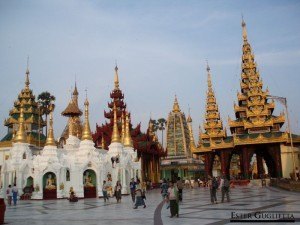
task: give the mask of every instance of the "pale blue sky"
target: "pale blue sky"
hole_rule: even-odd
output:
[[[0,118],[1,122],[8,117],[8,113],[24,84],[27,54],[30,56],[31,86],[35,95],[47,90],[56,96],[55,127],[55,137],[60,135],[67,121],[60,114],[70,99],[69,89],[73,87],[76,73],[81,105],[83,109],[84,90],[87,86],[90,103],[90,117],[91,127],[94,132],[96,121],[99,125],[104,122],[103,110],[108,108],[109,93],[113,87],[113,79],[115,58],[118,62],[121,88],[124,92],[127,105],[132,114],[133,123],[142,122],[142,130],[145,132],[151,111],[153,119],[167,116],[172,107],[176,92],[181,109],[187,114],[190,105],[195,137],[198,137],[198,127],[204,118],[206,83],[206,58],[211,68],[213,83],[222,118],[226,127],[228,114],[234,119],[233,102],[237,100],[236,93],[239,88],[242,37],[241,32],[241,12],[247,24],[248,38],[252,46],[265,88],[269,86],[270,94],[287,97],[290,111],[293,131],[299,133],[300,98],[300,28],[300,1],[140,1],[57,1],[51,0],[29,1],[1,0],[0,5],[0,79],[1,85]],[[278,102],[276,109],[276,115],[284,109]],[[6,127],[0,126],[1,138],[6,132]]]

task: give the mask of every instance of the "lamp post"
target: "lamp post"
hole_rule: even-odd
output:
[[[295,159],[294,150],[292,134],[291,129],[289,115],[287,104],[287,98],[283,97],[269,95],[268,94],[267,99],[273,99],[277,100],[282,104],[284,105],[286,113],[288,125],[288,127],[290,139],[292,151],[292,155],[293,165],[294,178],[296,179],[297,175],[296,177],[296,168]]]

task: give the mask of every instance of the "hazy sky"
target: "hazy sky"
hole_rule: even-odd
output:
[[[55,137],[60,135],[67,121],[61,114],[70,99],[70,90],[74,85],[76,73],[80,102],[82,110],[85,96],[84,91],[87,87],[90,104],[90,121],[93,132],[96,123],[100,124],[104,122],[103,112],[110,100],[109,94],[113,87],[115,59],[118,63],[120,82],[120,87],[125,95],[125,100],[132,115],[133,125],[142,122],[142,130],[146,131],[150,113],[154,119],[167,116],[173,105],[175,92],[181,108],[187,115],[190,105],[195,137],[198,136],[198,125],[203,123],[206,92],[206,58],[211,66],[213,84],[223,121],[226,127],[228,114],[234,119],[233,102],[237,100],[236,92],[240,89],[240,73],[242,37],[241,32],[241,14],[243,13],[247,26],[248,38],[254,52],[259,70],[264,83],[264,89],[269,86],[270,94],[287,97],[288,101],[293,132],[299,133],[300,97],[300,28],[300,1],[292,1],[167,1],[87,1],[67,0],[63,1],[47,0],[26,1],[2,0],[0,4],[0,120],[4,121],[24,84],[27,56],[30,56],[30,86],[36,96],[43,91],[48,91],[56,96],[56,109],[54,115]],[[277,102],[275,115],[284,109]],[[6,128],[2,125],[0,129],[1,139],[6,132]]]

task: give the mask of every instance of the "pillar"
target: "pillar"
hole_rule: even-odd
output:
[[[212,169],[213,157],[213,153],[205,153],[204,158],[205,156],[205,170],[207,174],[207,175],[212,176]]]
[[[221,165],[221,169],[222,175],[224,175],[228,176],[229,174],[229,165],[227,164],[231,163],[229,161],[229,152],[225,150],[222,150],[220,154]]]

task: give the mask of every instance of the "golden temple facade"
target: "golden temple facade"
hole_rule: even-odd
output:
[[[231,160],[236,159],[240,160],[239,164],[242,177],[247,178],[251,177],[251,169],[250,162],[253,156],[256,155],[257,171],[261,176],[263,172],[262,162],[265,162],[268,168],[270,176],[277,177],[288,176],[288,172],[285,168],[292,170],[289,165],[292,158],[296,159],[296,166],[299,165],[299,148],[290,149],[291,141],[290,135],[286,132],[281,132],[280,129],[285,121],[285,114],[282,113],[278,116],[273,115],[275,104],[274,100],[270,100],[269,90],[263,88],[263,82],[260,76],[251,46],[248,40],[245,20],[242,20],[242,38],[243,36],[240,92],[237,93],[238,104],[234,104],[235,120],[228,118],[228,123],[232,136],[227,135],[221,120],[212,85],[209,65],[207,68],[208,78],[208,88],[206,102],[206,110],[204,128],[204,133],[200,128],[198,146],[191,149],[193,153],[199,155],[205,159],[205,169],[208,174],[212,175],[212,171],[216,158],[220,159],[221,170],[222,174],[229,174]],[[295,144],[299,146],[300,142],[300,136],[292,135]],[[291,157],[292,153],[296,155]]]

